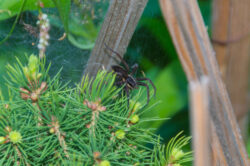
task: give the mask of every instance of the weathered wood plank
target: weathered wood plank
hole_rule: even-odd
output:
[[[103,67],[108,70],[110,70],[111,65],[116,63],[113,57],[111,52],[106,50],[104,43],[105,43],[111,48],[122,56],[123,56],[126,51],[128,45],[134,32],[139,20],[148,1],[149,0],[111,0],[109,8],[102,26],[96,41],[95,46],[92,51],[91,55],[88,61],[87,66],[84,73],[88,73],[91,76],[95,76],[98,70]]]
[[[250,11],[250,0],[240,0],[242,1],[234,0],[229,1],[227,0],[213,0],[213,23],[212,40],[218,62],[223,79],[225,83],[239,124],[244,138],[248,137],[247,136],[248,116],[247,118],[248,110],[248,88],[249,70],[250,44]]]
[[[162,11],[176,48],[189,81],[200,80],[203,75],[208,75],[210,81],[209,92],[210,99],[209,110],[212,125],[211,126],[214,137],[211,144],[213,155],[212,165],[243,166],[248,166],[248,157],[241,136],[239,128],[234,114],[233,109],[226,90],[221,78],[215,55],[208,36],[200,11],[196,0],[160,0]]]
[[[211,166],[211,159],[212,157],[210,148],[209,144],[211,140],[211,136],[210,119],[208,110],[209,98],[208,91],[209,81],[208,77],[203,77],[201,81],[191,81],[190,84],[189,88],[191,112],[191,123],[193,136],[192,140],[192,144],[194,152],[194,166]]]

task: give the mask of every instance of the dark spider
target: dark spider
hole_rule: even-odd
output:
[[[116,80],[115,84],[119,87],[124,86],[124,90],[127,96],[128,100],[128,106],[129,104],[129,95],[130,91],[134,89],[138,89],[138,86],[143,86],[147,88],[147,105],[149,102],[150,96],[149,85],[141,81],[147,81],[151,84],[154,89],[154,95],[155,97],[156,89],[156,88],[152,81],[148,78],[145,77],[137,78],[133,76],[136,72],[139,66],[137,65],[139,64],[134,64],[130,69],[128,65],[120,55],[120,54],[116,52],[109,47],[105,44],[104,44],[106,48],[116,55],[117,55],[124,67],[117,65],[115,65],[111,66],[116,75]]]

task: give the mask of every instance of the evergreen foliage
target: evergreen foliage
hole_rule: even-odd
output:
[[[175,136],[175,137],[171,139],[167,145],[168,146],[161,145],[155,148],[155,154],[154,159],[155,165],[160,166],[180,166],[184,164],[192,161],[192,153],[191,151],[187,152],[185,152],[181,149],[188,144],[191,138],[191,137],[180,136],[182,132],[181,132]]]
[[[115,74],[100,70],[94,79],[86,75],[81,83],[74,88],[70,88],[61,84],[59,74],[52,78],[48,74],[50,66],[45,67],[45,59],[39,60],[35,55],[31,55],[27,66],[24,66],[17,58],[17,63],[13,66],[7,66],[9,76],[6,80],[9,90],[9,98],[7,102],[1,95],[0,112],[0,165],[94,165],[98,166],[123,165],[156,165],[181,164],[191,160],[190,152],[185,153],[180,149],[189,142],[190,137],[173,138],[167,147],[161,146],[159,137],[153,134],[151,130],[142,128],[141,124],[144,120],[140,117],[143,112],[151,110],[142,108],[144,101],[139,101],[140,93],[133,97],[128,109],[126,96],[123,96],[122,89],[114,86],[115,78]],[[149,144],[154,146],[156,149],[150,149]]]

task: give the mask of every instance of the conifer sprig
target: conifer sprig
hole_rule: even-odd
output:
[[[145,129],[141,127],[141,122],[145,121],[142,116],[145,110],[139,95],[131,100],[131,105],[128,109],[126,96],[123,96],[122,89],[114,86],[115,79],[115,75],[106,71],[99,71],[95,78],[91,78],[86,75],[82,82],[74,88],[70,88],[60,83],[60,75],[58,74],[51,79],[48,74],[50,65],[46,67],[45,59],[39,60],[36,56],[32,55],[28,59],[28,65],[23,65],[17,58],[17,64],[12,66],[8,65],[8,77],[6,81],[10,89],[9,101],[4,100],[1,96],[0,107],[0,165],[89,165],[93,166],[128,165],[154,165],[158,159],[160,153],[163,153],[163,148],[157,148],[157,154],[148,145],[156,147],[160,146],[160,139],[153,133],[151,129]],[[181,153],[174,148],[180,149],[183,145],[187,144],[190,138],[174,138],[171,143],[166,154],[174,154],[181,157],[173,159],[165,157],[165,150],[163,158],[165,162],[182,163],[190,159],[188,153]]]
[[[186,145],[188,145],[191,138],[192,137],[181,136],[182,132],[180,132],[168,142],[166,146],[164,145],[159,145],[155,147],[154,156],[155,165],[158,166],[184,166],[188,164],[193,160],[192,155],[192,151],[190,151],[184,152],[183,149]]]

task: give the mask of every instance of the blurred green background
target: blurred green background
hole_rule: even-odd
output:
[[[61,80],[65,82],[70,80],[72,86],[80,80],[96,38],[108,6],[108,0],[98,1],[100,0],[73,0],[70,5],[70,0],[53,0],[54,3],[48,0],[43,0],[44,4],[44,8],[40,9],[37,4],[37,0],[31,0],[25,4],[24,10],[19,19],[12,35],[6,42],[0,45],[0,80],[1,88],[6,97],[7,91],[4,81],[4,76],[6,75],[5,66],[6,64],[15,62],[15,56],[23,60],[25,54],[38,53],[37,46],[39,39],[28,30],[25,25],[30,25],[36,33],[39,33],[36,24],[39,9],[48,15],[51,24],[49,45],[46,51],[47,60],[52,62],[51,76],[53,75],[63,66]],[[160,11],[158,1],[154,0],[149,0],[148,4],[139,23],[128,48],[125,59],[131,67],[135,62],[139,64],[140,70],[145,72],[147,77],[151,78],[157,87],[157,94],[156,99],[151,102],[160,101],[152,110],[145,115],[149,117],[155,116],[163,118],[169,117],[170,119],[166,121],[157,121],[146,123],[144,127],[152,127],[157,129],[157,133],[161,135],[166,141],[178,133],[183,130],[186,135],[190,135],[188,105],[187,81],[171,39]],[[21,1],[15,0],[3,0],[0,4],[0,40],[7,36],[15,20],[15,17],[19,10],[21,5]],[[199,0],[199,5],[206,25],[210,34],[211,29],[211,0]],[[61,41],[57,40],[63,36],[63,32],[68,32],[68,38]],[[59,1],[61,5],[53,5],[58,3]],[[250,144],[247,149],[250,151]]]

